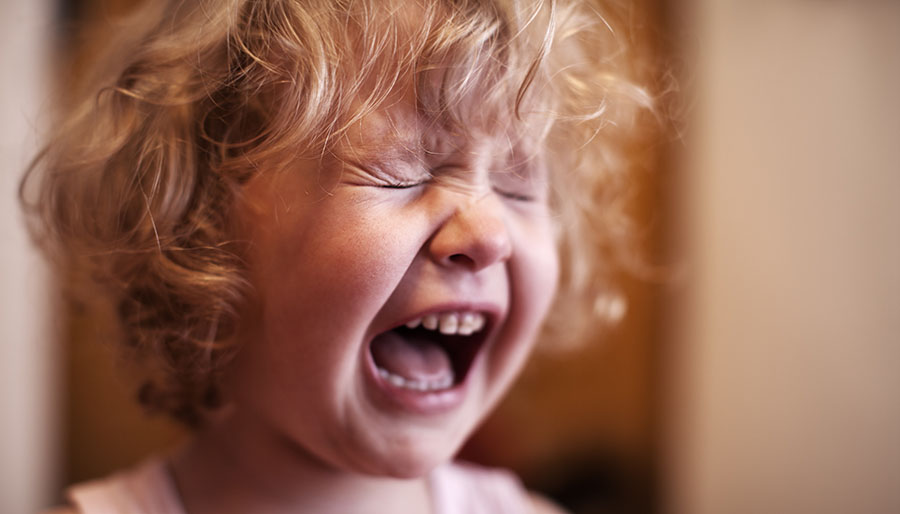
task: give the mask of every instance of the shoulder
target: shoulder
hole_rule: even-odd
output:
[[[548,500],[527,490],[516,476],[507,470],[483,467],[469,463],[455,462],[435,469],[430,476],[431,487],[437,507],[436,511],[443,514],[456,513],[465,513],[518,514],[530,512],[537,514],[556,514],[564,512]]]
[[[172,514],[183,514],[183,509],[172,479],[164,461],[158,458],[150,458],[134,467],[116,473],[108,477],[77,484],[67,489],[66,496],[72,507],[61,507],[43,514],[117,514],[121,513],[138,514],[163,513]]]
[[[532,509],[533,514],[568,514],[568,512],[544,496],[529,490],[528,496]]]
[[[77,510],[70,506],[59,506],[43,511],[39,514],[80,514]]]

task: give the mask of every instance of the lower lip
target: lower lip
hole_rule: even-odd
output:
[[[407,413],[430,416],[446,413],[455,409],[464,402],[466,391],[466,381],[456,384],[448,389],[437,391],[416,391],[397,386],[387,381],[380,376],[370,352],[366,347],[366,374],[366,380],[374,394],[375,401],[387,408],[401,411]]]

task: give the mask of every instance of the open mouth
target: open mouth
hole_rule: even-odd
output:
[[[411,321],[404,325],[378,335],[371,342],[370,351],[378,373],[382,379],[399,388],[426,393],[444,391],[463,383],[486,338],[487,317],[481,312],[443,312],[428,315]]]

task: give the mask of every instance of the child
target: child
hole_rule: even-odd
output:
[[[557,509],[525,492],[509,473],[450,463],[453,455],[510,384],[528,355],[559,287],[574,298],[596,286],[597,259],[588,255],[612,240],[612,231],[583,229],[582,211],[615,204],[624,167],[622,142],[615,137],[646,98],[615,66],[622,49],[594,6],[578,2],[345,0],[184,0],[148,5],[104,59],[95,86],[71,112],[23,184],[24,195],[34,194],[35,231],[48,248],[94,278],[115,301],[128,348],[149,372],[139,396],[148,407],[166,412],[195,428],[191,441],[168,457],[152,459],[132,471],[70,489],[71,511],[87,513],[466,512],[553,512]],[[568,259],[560,273],[560,248]]]

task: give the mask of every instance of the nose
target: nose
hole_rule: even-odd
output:
[[[503,214],[503,207],[494,195],[490,194],[478,197],[469,197],[455,207],[451,215],[445,220],[431,240],[428,247],[431,258],[441,266],[462,268],[472,271],[479,271],[496,263],[508,260],[512,252],[512,245],[509,232]]]

